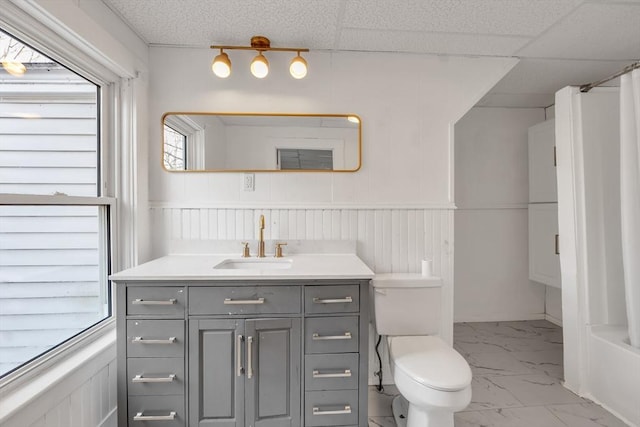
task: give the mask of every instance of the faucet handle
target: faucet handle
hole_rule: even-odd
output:
[[[275,253],[274,257],[279,258],[283,257],[282,248],[282,246],[286,246],[288,244],[286,243],[276,243],[275,246]]]
[[[249,243],[247,242],[241,242],[242,245],[244,245],[242,257],[245,258],[251,257],[250,256],[250,252]]]

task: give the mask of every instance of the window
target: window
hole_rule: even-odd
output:
[[[187,136],[182,134],[176,130],[164,124],[164,165],[166,169],[173,170],[186,170],[186,150]]]
[[[103,177],[109,167],[103,159],[100,137],[102,87],[84,78],[6,33],[0,32],[0,162],[0,376],[6,375],[111,315],[111,301],[108,282],[110,245],[110,210],[113,200],[103,195],[105,184]]]
[[[280,170],[333,170],[333,150],[311,149],[289,149],[277,148],[277,163]]]

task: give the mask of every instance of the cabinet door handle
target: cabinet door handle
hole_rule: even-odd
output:
[[[557,234],[555,234],[555,254],[558,255],[560,254],[559,241],[559,235]]]
[[[351,377],[352,375],[351,370],[349,369],[345,369],[344,372],[340,372],[322,373],[321,372],[317,370],[313,370],[312,374],[313,378],[340,378]]]
[[[234,300],[230,298],[225,298],[224,300],[224,304],[227,305],[249,305],[264,304],[265,300],[263,297],[257,299],[251,300]]]
[[[352,338],[352,336],[350,332],[345,332],[344,335],[332,335],[322,336],[317,333],[313,333],[312,338],[314,340],[348,340]]]
[[[346,405],[345,404],[344,409],[334,410],[322,410],[318,407],[313,407],[313,415],[334,415],[347,414],[351,414],[351,407],[350,405]]]
[[[175,343],[176,339],[176,337],[170,337],[167,339],[145,339],[142,337],[135,337],[132,342],[134,343],[145,344],[171,344]]]
[[[251,336],[247,337],[247,378],[250,379],[253,377],[252,359],[253,345],[253,338],[254,337]]]
[[[244,338],[242,335],[238,335],[236,341],[236,370],[237,376],[242,376],[244,373],[244,368],[242,365],[242,359],[241,348]]]
[[[354,299],[350,296],[346,296],[348,297],[340,298],[328,298],[324,299],[315,297],[313,298],[313,302],[317,304],[331,304],[348,303],[352,303]]]
[[[141,375],[136,375],[132,380],[133,383],[163,383],[172,382],[175,380],[176,376],[175,374],[170,374],[169,376],[165,377],[144,377]]]
[[[133,305],[175,305],[177,300],[174,298],[172,298],[168,300],[154,300],[134,299],[132,302]]]
[[[175,411],[171,411],[168,415],[144,415],[143,412],[138,412],[133,418],[134,421],[169,421],[174,420],[176,416],[176,412]]]

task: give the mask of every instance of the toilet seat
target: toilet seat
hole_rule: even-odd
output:
[[[460,391],[468,387],[471,383],[472,373],[465,359],[455,350],[437,336],[390,336],[388,341],[391,359],[395,369],[402,371],[406,376],[419,383],[432,389],[448,392]]]

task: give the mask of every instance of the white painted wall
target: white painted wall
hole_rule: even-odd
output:
[[[298,82],[287,73],[288,55],[270,56],[271,72],[265,80],[254,79],[247,70],[252,53],[237,51],[231,58],[235,70],[228,79],[218,79],[211,72],[210,63],[214,54],[210,49],[196,49],[151,47],[150,52],[150,123],[157,123],[165,111],[331,113],[355,113],[363,119],[363,166],[360,172],[351,174],[314,173],[286,174],[261,173],[256,175],[256,192],[246,193],[241,191],[242,174],[167,174],[158,163],[161,138],[158,125],[150,127],[150,201],[184,203],[205,203],[236,202],[283,204],[345,204],[356,206],[364,204],[443,205],[452,204],[452,125],[516,63],[515,59],[438,57],[422,55],[342,52],[336,53],[312,53],[308,55],[309,75]]]
[[[545,286],[531,282],[528,278],[528,164],[527,131],[529,127],[544,120],[544,109],[474,108],[457,123],[455,129],[455,163],[456,173],[455,186],[457,210],[455,214],[455,271],[454,318],[455,322],[470,321],[524,320],[544,318],[545,308]]]

